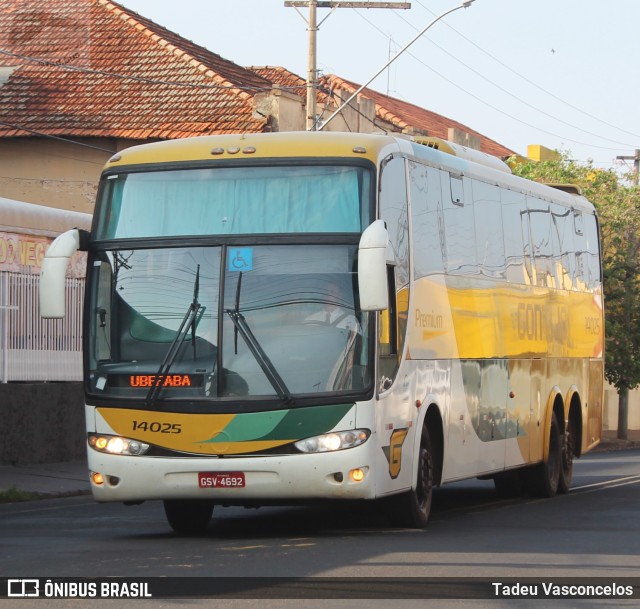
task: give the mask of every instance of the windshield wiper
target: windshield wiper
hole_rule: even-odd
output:
[[[231,319],[234,325],[234,339],[236,352],[237,354],[237,334],[239,332],[256,361],[264,373],[280,399],[287,404],[292,404],[294,401],[286,384],[274,366],[250,328],[239,307],[240,301],[240,290],[242,278],[242,272],[240,272],[237,286],[235,308],[225,310]]]
[[[195,278],[193,299],[163,360],[158,370],[155,375],[154,382],[149,391],[146,398],[147,405],[151,406],[156,399],[162,388],[165,379],[176,358],[180,348],[186,337],[190,328],[192,333],[192,342],[194,354],[194,360],[196,355],[195,334],[199,312],[201,316],[204,312],[204,307],[198,302],[199,290],[199,285],[200,265],[198,264]]]

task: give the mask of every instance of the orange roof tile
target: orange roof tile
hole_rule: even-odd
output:
[[[0,137],[30,135],[29,130],[49,135],[134,138],[172,138],[214,133],[259,132],[267,129],[266,119],[254,116],[253,97],[256,92],[271,89],[271,81],[193,43],[110,0],[0,0]]]
[[[304,98],[306,95],[306,80],[283,67],[269,66],[262,67],[250,66],[249,69],[283,89],[287,90]],[[318,89],[317,96],[317,100],[318,104],[324,104],[328,103],[329,97],[324,91]]]
[[[276,66],[251,66],[246,69],[251,70],[274,84],[301,94],[304,94],[306,87],[306,83],[305,79],[290,71],[282,67]]]

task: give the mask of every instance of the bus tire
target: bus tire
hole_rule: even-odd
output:
[[[575,435],[573,432],[573,426],[570,418],[567,424],[565,433],[562,437],[562,463],[558,488],[558,493],[568,493],[572,479]]]
[[[423,425],[418,460],[418,472],[416,488],[392,498],[391,506],[391,513],[392,519],[397,525],[409,528],[425,528],[428,522],[432,504],[434,477],[434,462],[432,450],[432,443],[427,428]]]
[[[551,423],[549,442],[549,452],[547,460],[533,467],[530,473],[530,480],[533,491],[535,495],[548,498],[553,497],[557,494],[561,477],[562,463],[562,438],[556,414],[553,411]]]
[[[210,523],[214,507],[214,502],[206,500],[164,500],[164,509],[169,524],[176,533],[184,535],[195,535],[204,533]]]

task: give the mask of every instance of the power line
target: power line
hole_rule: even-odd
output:
[[[633,146],[626,142],[622,142],[594,133],[563,120],[551,114],[544,111],[516,95],[512,92],[493,81],[480,72],[476,70],[464,62],[459,58],[432,40],[428,41],[441,51],[479,77],[526,106],[543,115],[567,126],[602,140],[604,140],[627,147]],[[399,18],[412,28],[417,31],[416,27],[399,14]]]
[[[339,113],[342,107],[346,106],[362,91],[382,73],[393,62],[431,28],[446,16],[460,9],[467,9],[476,0],[465,0],[462,4],[450,9],[439,15],[425,27],[421,30],[419,30],[417,35],[409,42],[392,58],[367,81],[356,90],[337,110],[320,124],[319,131],[325,126]]]
[[[357,104],[354,106],[349,106],[350,110],[356,113],[375,127],[381,130],[383,133],[388,134],[388,131],[385,129],[375,121],[375,113],[373,119],[372,119],[359,109]],[[336,106],[340,106],[342,100],[333,88],[326,89],[319,88],[319,90],[325,93],[327,97],[335,100]],[[345,119],[346,128],[351,132],[351,128],[347,120]],[[344,117],[344,112],[345,108],[340,109],[340,115]],[[324,108],[329,109],[328,102]]]
[[[493,55],[451,26],[446,23],[444,24],[462,38],[503,67],[523,80],[551,97],[572,109],[578,111],[586,116],[603,124],[635,138],[640,138],[640,135],[628,131],[610,123],[570,103],[539,85],[523,75]],[[414,0],[428,12],[433,15],[436,15],[419,0]]]
[[[606,147],[580,141],[565,137],[556,133],[551,132],[531,124],[498,108],[467,90],[440,73],[411,52],[406,53],[430,71],[442,79],[472,98],[495,111],[525,126],[554,137],[584,146],[605,150],[619,150],[619,148]],[[386,38],[387,36],[382,30],[364,16],[358,13],[359,17],[366,21]]]

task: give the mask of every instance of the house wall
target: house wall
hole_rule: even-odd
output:
[[[305,121],[304,100],[299,96],[276,87],[272,91],[255,94],[254,99],[255,113],[259,116],[264,117],[268,117],[272,130],[276,132],[299,131],[305,129]]]
[[[618,395],[615,388],[607,384],[605,387],[605,391],[603,409],[603,430],[617,430],[618,426]],[[640,430],[640,389],[629,391],[628,420],[628,430]]]
[[[349,132],[368,133],[379,132],[376,122],[375,111],[375,103],[371,100],[359,95],[342,109],[327,125],[324,129],[325,131],[340,132],[344,131]],[[331,106],[327,108],[318,107],[318,113],[322,116],[322,120],[326,121],[332,116],[336,109],[335,107]],[[335,96],[342,100],[340,103],[346,102],[350,96],[346,91],[338,91]]]
[[[120,150],[136,143],[128,140],[99,139],[97,138],[76,140],[105,150],[101,150],[45,138],[27,137],[23,138],[0,138],[0,196],[61,209],[89,213],[93,212],[99,176],[105,163],[116,150]]]

